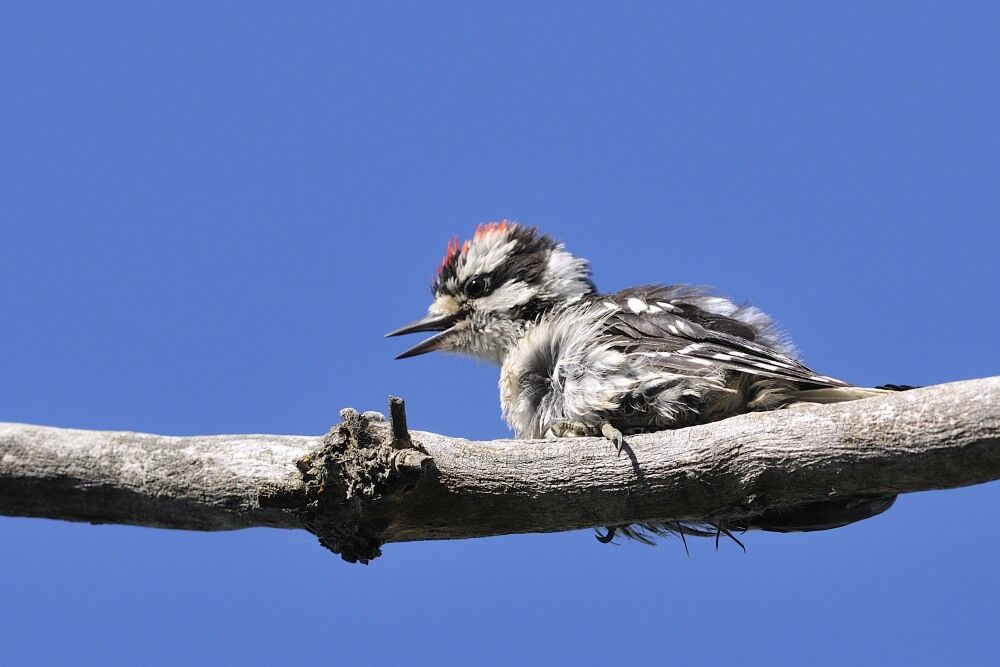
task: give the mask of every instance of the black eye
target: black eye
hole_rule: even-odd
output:
[[[465,284],[465,293],[468,298],[478,298],[486,293],[488,286],[488,279],[484,276],[474,276]]]

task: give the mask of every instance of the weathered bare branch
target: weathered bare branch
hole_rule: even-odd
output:
[[[382,542],[458,538],[525,532],[548,532],[652,520],[727,520],[810,501],[863,494],[889,494],[972,485],[1000,478],[1000,377],[935,386],[856,402],[750,414],[703,426],[632,437],[621,457],[602,439],[479,442],[408,430],[401,401],[391,404],[392,425],[368,413],[343,410],[341,423],[325,436],[240,435],[173,437],[124,432],[89,431],[0,423],[0,514],[199,530],[224,530],[255,526],[307,528],[346,559],[365,561],[377,555]]]

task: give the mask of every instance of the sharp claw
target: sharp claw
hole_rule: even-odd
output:
[[[740,547],[745,554],[746,552],[746,546],[729,531],[724,528],[721,529],[723,533]]]
[[[733,541],[741,548],[744,553],[746,553],[746,548],[744,544],[732,534],[732,532],[725,528],[719,525],[716,525],[715,544],[715,548],[718,552],[720,536],[724,535]]]
[[[615,536],[616,532],[616,527],[606,527],[607,532],[608,533],[602,536],[598,531],[596,531],[595,538],[603,544],[607,544],[611,542]]]
[[[623,435],[621,431],[615,427],[609,422],[604,422],[601,427],[601,431],[605,438],[611,441],[615,445],[618,456],[620,456],[624,448],[625,443]]]

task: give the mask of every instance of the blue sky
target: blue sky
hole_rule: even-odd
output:
[[[592,261],[598,285],[607,290],[653,281],[707,284],[775,314],[814,369],[858,383],[931,383],[1000,374],[996,344],[1000,192],[1000,13],[995,4],[859,3],[828,8],[812,3],[668,4],[603,4],[203,3],[3,3],[0,16],[0,420],[176,434],[239,432],[320,433],[344,406],[381,409],[389,392],[406,397],[411,427],[477,438],[503,437],[494,368],[440,355],[393,363],[404,343],[381,334],[424,312],[429,280],[449,235],[468,235],[479,221],[509,218],[540,226]],[[7,664],[300,662],[454,664],[676,662],[930,664],[997,660],[997,485],[902,497],[891,512],[843,530],[807,535],[747,534],[747,554],[730,544],[692,543],[690,559],[679,544],[601,546],[590,532],[392,545],[369,567],[346,565],[303,533],[256,530],[214,535],[0,517],[0,644]]]

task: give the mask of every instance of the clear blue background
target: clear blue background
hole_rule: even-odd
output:
[[[412,427],[478,438],[503,437],[493,368],[443,356],[392,362],[407,341],[381,339],[382,333],[424,312],[429,279],[449,236],[502,216],[541,226],[593,262],[598,285],[608,290],[648,281],[704,283],[771,311],[793,335],[811,367],[862,384],[940,382],[998,374],[1000,161],[1000,11],[995,3],[728,4],[696,9],[676,5],[512,4],[491,8],[466,4],[90,3],[2,3],[0,9],[0,420],[181,434],[236,432],[320,433],[345,405],[380,410],[390,392],[406,397]],[[600,546],[589,531],[444,543],[393,544],[369,567],[346,565],[303,533],[262,530],[205,534],[0,518],[0,648],[4,664],[141,663],[455,664],[470,659],[490,663],[612,664],[625,661],[927,664],[996,661],[1000,486],[905,496],[884,516],[842,530],[806,535],[747,534],[747,554],[729,543],[693,542],[689,559],[679,544]]]

